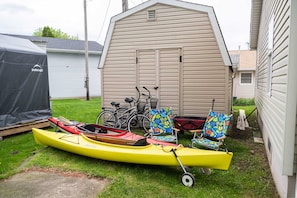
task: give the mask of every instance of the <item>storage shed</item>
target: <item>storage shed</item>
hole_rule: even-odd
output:
[[[108,106],[111,101],[122,102],[126,96],[136,96],[135,86],[141,87],[145,86],[152,91],[153,95],[158,97],[160,101],[159,105],[172,107],[174,114],[181,115],[205,116],[211,107],[212,99],[215,99],[215,110],[227,113],[231,112],[232,86],[232,65],[213,7],[174,0],[150,0],[112,18],[109,26],[99,67],[101,74],[102,106]],[[158,87],[157,92],[152,88]]]
[[[47,62],[47,55],[38,47],[27,39],[16,38],[4,35],[0,35],[0,128],[27,122],[32,122],[38,120],[45,119],[51,115],[49,96],[48,71]]]

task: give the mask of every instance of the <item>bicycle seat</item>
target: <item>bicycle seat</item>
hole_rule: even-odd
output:
[[[120,103],[116,102],[111,102],[112,107],[113,106],[118,107],[120,106]]]
[[[133,101],[133,99],[131,98],[125,98],[125,102],[128,103],[132,103]]]

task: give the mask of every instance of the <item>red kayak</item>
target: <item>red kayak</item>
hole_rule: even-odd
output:
[[[111,128],[99,125],[93,124],[88,124],[80,122],[69,120],[63,117],[56,118],[52,117],[51,118],[47,118],[51,126],[60,130],[67,133],[78,134],[83,133],[89,135],[96,136],[92,138],[100,140],[100,137],[104,138],[115,139],[127,140],[127,142],[134,141],[142,140],[146,137],[139,135],[135,134],[126,130],[121,129]],[[176,146],[176,144],[146,138],[147,143],[155,144],[160,145],[167,145]]]

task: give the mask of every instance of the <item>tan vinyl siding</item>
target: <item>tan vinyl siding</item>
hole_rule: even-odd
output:
[[[144,86],[150,87],[155,85],[154,81],[150,80],[153,79],[154,79],[156,75],[155,59],[156,54],[154,50],[148,50],[144,51],[140,51],[137,57],[139,62],[137,66],[137,86],[141,87]]]
[[[259,38],[257,62],[258,62],[257,74],[256,101],[259,114],[265,126],[262,130],[265,138],[271,142],[272,147],[271,152],[275,152],[275,157],[276,155],[280,164],[281,164],[285,154],[283,144],[284,146],[286,111],[287,80],[288,72],[288,65],[289,21],[290,16],[289,9],[289,1],[276,1],[278,0],[270,1],[267,0],[263,2],[263,10],[272,10],[272,12],[262,12],[262,19],[260,29],[261,34]],[[273,40],[272,69],[272,83],[271,98],[267,94],[267,75],[268,42],[268,25],[273,15],[274,15],[274,25],[273,32],[274,36]]]
[[[160,83],[160,106],[168,106],[169,103],[171,108],[172,106],[173,113],[179,115],[179,65],[179,55],[180,57],[179,49],[163,49],[165,50],[160,50]]]
[[[206,115],[210,108],[212,99],[216,98],[215,110],[226,112],[231,108],[226,106],[226,101],[230,100],[228,87],[226,85],[229,81],[230,76],[226,74],[225,67],[222,56],[207,13],[189,9],[162,4],[156,4],[126,17],[116,22],[112,35],[103,70],[104,79],[103,83],[104,89],[103,105],[109,105],[110,101],[115,97],[120,101],[127,96],[135,94],[135,85],[147,86],[145,84],[153,87],[153,83],[148,79],[154,74],[148,71],[147,76],[142,76],[140,81],[139,74],[137,70],[136,57],[138,53],[152,50],[151,59],[158,60],[154,52],[158,51],[160,60],[160,85],[162,88],[159,92],[162,106],[172,106],[179,115]],[[174,49],[180,49],[183,61],[179,66],[172,64],[179,60],[179,53],[174,57],[172,53],[166,54],[162,53]],[[147,20],[147,10],[156,10],[156,20],[150,21]],[[146,63],[155,68],[155,61],[151,62]]]

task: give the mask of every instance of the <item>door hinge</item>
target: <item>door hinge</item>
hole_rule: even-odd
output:
[[[136,56],[136,64],[138,64],[138,58]]]
[[[179,59],[180,63],[182,63],[182,56],[180,56]]]

